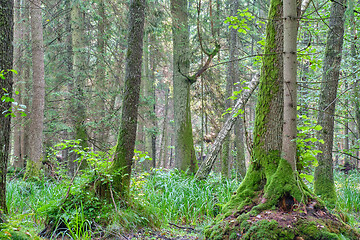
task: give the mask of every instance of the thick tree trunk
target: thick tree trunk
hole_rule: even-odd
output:
[[[177,168],[184,171],[190,170],[188,171],[194,174],[198,169],[193,140],[190,104],[190,91],[191,81],[185,76],[189,75],[189,69],[190,65],[189,58],[189,38],[188,15],[188,0],[171,0],[172,25],[173,37],[173,77],[174,99],[175,140],[175,159]]]
[[[336,2],[332,2],[328,35],[325,53],[325,58],[323,62],[323,71],[321,88],[318,121],[318,123],[322,128],[318,135],[318,139],[323,139],[325,144],[319,144],[319,148],[322,152],[317,155],[319,164],[315,171],[315,180],[314,187],[315,193],[332,202],[336,201],[336,195],[333,174],[333,161],[332,156],[334,125],[334,117],[337,91],[339,78],[344,32],[344,16],[346,0],[341,0]]]
[[[1,81],[1,97],[5,95],[11,98],[12,97],[13,79],[12,72],[7,71],[13,69],[13,20],[13,1],[5,0],[1,0],[0,3],[1,8],[0,9],[0,71],[4,71],[5,75]],[[11,102],[7,101],[0,101],[0,172],[0,209],[1,223],[3,220],[3,214],[6,214],[8,210],[6,204],[6,182],[7,166],[10,152],[11,116],[7,110],[11,108]]]
[[[44,64],[43,34],[41,0],[35,0],[30,2],[31,29],[32,45],[33,82],[33,93],[31,110],[30,121],[30,131],[29,142],[31,143],[29,147],[29,158],[27,163],[26,176],[29,177],[40,177],[40,170],[43,158],[43,128],[44,116],[45,94]]]
[[[141,71],[143,48],[144,20],[145,16],[145,0],[132,0],[129,9],[129,13],[128,46],[126,58],[125,81],[125,85],[123,97],[122,115],[117,146],[115,151],[113,164],[112,168],[114,173],[114,187],[121,200],[127,200],[129,191],[131,174],[132,159],[134,155],[134,150],[137,126],[137,120],[141,79]]]

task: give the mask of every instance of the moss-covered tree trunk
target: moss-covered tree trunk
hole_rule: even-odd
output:
[[[340,65],[341,61],[344,31],[344,17],[346,0],[340,0],[342,1],[332,2],[331,9],[328,35],[325,53],[325,58],[323,62],[323,72],[320,96],[320,100],[318,119],[318,123],[322,128],[318,135],[318,139],[323,139],[325,144],[319,144],[319,148],[322,152],[317,155],[319,164],[315,171],[315,180],[314,187],[315,193],[333,203],[336,199],[336,195],[333,174],[333,161],[332,156],[334,125],[334,117],[338,84],[340,71]]]
[[[190,105],[190,91],[191,81],[186,76],[190,75],[189,72],[190,63],[189,58],[189,37],[188,14],[188,0],[171,0],[172,25],[173,37],[173,71],[174,105],[175,135],[175,159],[177,168],[195,174],[198,168],[195,153],[192,129]]]
[[[13,79],[12,72],[6,72],[13,68],[13,19],[13,1],[1,0],[0,3],[1,8],[0,9],[0,71],[4,70],[6,74],[0,81],[1,90],[0,92],[2,98],[5,95],[12,98]],[[7,167],[10,149],[10,136],[11,130],[10,126],[11,120],[11,116],[8,111],[11,106],[11,102],[7,101],[0,101],[0,172],[0,215],[3,222],[3,213],[7,213],[6,198],[6,181]]]
[[[112,167],[113,173],[113,185],[121,200],[127,200],[129,191],[132,165],[132,159],[134,155],[134,150],[137,126],[137,120],[138,110],[141,79],[141,72],[143,49],[144,20],[145,16],[145,0],[132,0],[130,4],[129,11],[128,44],[126,58],[125,81],[121,121],[116,150],[115,149],[114,159]]]
[[[26,173],[27,177],[40,177],[40,171],[43,155],[43,129],[44,115],[45,97],[44,60],[43,37],[42,15],[41,0],[35,0],[30,2],[31,29],[32,51],[33,86],[33,91],[30,120],[29,153],[29,158],[27,162]]]
[[[283,86],[283,53],[289,63],[296,61],[296,57],[287,55],[296,55],[294,51],[294,43],[290,44],[290,48],[283,48],[283,20],[298,21],[299,8],[296,15],[290,14],[283,15],[283,2],[279,0],[272,0],[270,7],[266,33],[265,54],[263,58],[263,63],[260,80],[260,86],[256,111],[254,138],[254,145],[251,164],[245,178],[232,198],[223,208],[223,214],[217,217],[217,223],[206,229],[205,234],[209,239],[339,239],[340,234],[350,239],[359,239],[360,234],[345,224],[335,216],[331,215],[311,192],[307,188],[292,167],[294,162],[281,158],[282,145],[288,143],[282,140],[283,133],[291,134],[283,130]],[[291,6],[294,11],[295,1],[283,1]],[[291,41],[297,41],[292,34]],[[297,29],[289,29],[295,33]],[[289,117],[289,121],[293,121],[293,117]],[[296,105],[294,98],[292,105]],[[292,77],[295,72],[292,68]],[[286,14],[288,9],[284,8]]]
[[[105,4],[104,0],[100,0],[98,3],[97,11],[99,18],[97,25],[98,32],[97,33],[97,52],[96,67],[97,65],[96,74],[96,81],[94,86],[97,97],[96,104],[97,110],[93,117],[98,124],[97,128],[101,130],[95,130],[96,138],[98,142],[97,144],[103,149],[107,147],[109,139],[109,124],[105,120],[108,114],[106,101],[107,102],[106,96],[107,88],[108,84],[106,76],[106,53],[107,37],[106,33],[107,27],[107,20]]]

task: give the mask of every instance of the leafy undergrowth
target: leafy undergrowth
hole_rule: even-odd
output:
[[[116,208],[113,203],[101,204],[100,208],[92,203],[97,199],[89,193],[81,190],[86,182],[84,175],[77,177],[71,189],[73,201],[71,203],[74,207],[69,209],[59,204],[65,196],[69,186],[69,179],[58,182],[51,180],[27,181],[16,179],[8,183],[7,192],[7,200],[9,212],[7,223],[2,225],[0,233],[0,239],[42,239],[36,235],[44,230],[48,230],[44,224],[51,217],[59,213],[63,222],[56,223],[60,229],[64,227],[65,231],[55,231],[46,236],[51,239],[165,239],[201,239],[203,227],[207,225],[219,212],[223,204],[227,202],[240,183],[235,180],[225,180],[217,175],[211,175],[207,181],[196,181],[191,177],[176,170],[169,170],[155,169],[148,173],[137,174],[132,180],[131,191],[132,199],[127,208],[122,208],[118,203]]]
[[[107,216],[107,220],[100,223],[95,219],[87,217],[86,211],[90,209],[85,202],[79,201],[75,212],[66,213],[70,216],[65,224],[72,231],[59,232],[53,235],[52,239],[181,239],[186,240],[203,239],[203,233],[204,227],[212,223],[215,216],[220,212],[222,207],[231,197],[239,184],[238,180],[224,179],[214,173],[205,181],[197,181],[184,173],[174,170],[155,169],[148,173],[137,174],[132,178],[131,193],[133,200],[127,209],[119,207],[115,208],[110,202],[109,207],[95,215]],[[7,201],[9,212],[7,223],[2,225],[0,233],[0,239],[42,239],[36,235],[43,229],[46,216],[43,211],[49,206],[54,205],[65,196],[68,186],[68,181],[55,182],[50,180],[36,181],[15,180],[9,182],[7,188]],[[337,208],[346,213],[342,218],[349,221],[348,223],[356,228],[360,227],[360,174],[355,171],[347,175],[340,173],[334,174],[338,197]],[[81,178],[74,182],[82,182]]]
[[[350,225],[358,229],[360,228],[360,173],[356,171],[351,171],[347,174],[340,172],[335,172],[334,176],[336,189],[337,193],[337,206],[342,212],[347,215],[341,217],[347,220]]]

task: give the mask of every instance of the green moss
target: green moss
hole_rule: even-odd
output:
[[[180,147],[180,151],[182,151],[182,157],[180,165],[180,169],[184,171],[188,171],[192,174],[196,173],[198,169],[198,165],[195,153],[195,150],[193,140],[192,125],[191,121],[190,100],[190,88],[188,88],[187,91],[187,101],[185,113],[186,115],[185,119],[187,119],[181,125],[180,130],[178,133],[178,144]]]
[[[295,238],[295,234],[291,231],[288,229],[281,228],[276,221],[261,220],[252,225],[250,229],[245,233],[241,239],[247,240],[256,240],[260,239],[269,240],[279,240],[283,239],[284,240],[293,239]]]
[[[26,179],[39,179],[41,175],[41,173],[40,168],[41,170],[40,164],[41,160],[39,163],[28,159],[27,162],[26,171],[24,177]]]
[[[304,237],[304,239],[309,240],[316,239],[320,240],[322,239],[331,240],[335,240],[340,238],[334,233],[330,233],[327,227],[320,221],[310,221],[307,219],[300,219],[297,223],[297,228],[299,232],[300,235]]]

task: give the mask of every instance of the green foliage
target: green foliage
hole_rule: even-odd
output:
[[[131,192],[134,198],[144,205],[152,206],[157,215],[162,216],[165,222],[174,222],[184,224],[195,224],[198,222],[205,222],[211,219],[218,214],[221,208],[230,198],[240,183],[235,180],[223,179],[218,175],[212,175],[205,181],[196,181],[193,177],[181,172],[174,170],[167,171],[160,169],[155,169],[152,174],[144,173],[137,176],[132,179]]]
[[[11,97],[11,93],[9,93],[7,89],[3,88],[2,87],[3,93],[3,94],[1,97],[1,101],[6,103],[10,103],[12,104],[10,108],[2,112],[2,114],[5,114],[5,117],[11,116],[12,117],[16,117],[16,113],[20,114],[20,116],[24,117],[28,115],[24,112],[26,108],[26,106],[17,102],[15,102],[15,99]],[[3,69],[1,72],[0,70],[0,78],[4,80],[7,73],[8,74],[10,72],[17,74],[17,71],[13,70],[8,70],[6,73]],[[17,95],[19,94],[19,91],[17,91],[13,92]]]
[[[238,96],[242,96],[241,95],[244,90],[249,90],[250,88],[243,85],[247,82],[245,81],[240,82],[233,84],[235,85],[240,84],[242,85],[241,89],[237,91],[233,91],[233,94],[228,99],[234,100],[238,99]],[[245,112],[244,111],[243,109],[239,109],[236,113],[234,113],[233,117],[238,117],[236,116],[241,115]],[[225,113],[222,114],[223,117],[225,115],[232,112],[233,108],[229,107],[231,108],[226,109]]]
[[[152,158],[150,157],[148,152],[145,152],[139,151],[135,149],[134,150],[134,154],[135,154],[133,158],[136,161],[140,163],[144,162],[145,161],[152,161]]]
[[[39,239],[36,234],[41,231],[41,225],[38,224],[44,221],[43,216],[39,213],[38,209],[45,206],[50,203],[58,200],[66,192],[63,185],[47,181],[40,181],[34,182],[34,181],[12,180],[7,185],[6,201],[9,212],[9,214],[6,220],[7,222],[1,225],[0,238],[3,239]],[[11,238],[6,238],[7,236],[10,237],[11,234]]]
[[[359,218],[360,208],[360,176],[359,172],[354,171],[349,173],[350,174],[345,174],[341,172],[335,172],[334,176],[337,193],[337,206],[349,213],[356,213]]]
[[[70,235],[71,238],[75,240],[84,240],[91,239],[91,222],[87,219],[85,218],[84,213],[83,205],[81,203],[81,207],[79,210],[76,206],[75,211],[75,213],[70,213],[73,215],[72,216],[69,221],[69,219],[64,219],[64,222],[67,228],[67,230],[66,234]],[[69,216],[70,214],[66,215]]]
[[[238,16],[231,16],[226,18],[225,23],[229,23],[229,28],[231,28],[235,29],[240,33],[246,34],[250,29],[249,24],[255,17],[248,11],[249,10],[248,8],[241,10],[239,8],[237,15]],[[261,24],[265,24],[263,22],[259,21],[257,21],[258,26],[261,27]]]
[[[317,130],[318,132],[323,128],[315,122],[317,121],[312,120],[305,115],[298,115],[298,120],[302,120],[302,124],[297,126],[298,132],[296,141],[297,145],[297,168],[299,172],[305,169],[318,166],[318,162],[316,158],[316,154],[321,153],[321,151],[317,149],[316,144],[318,142],[323,144],[325,142],[321,139],[318,139],[314,136]],[[300,173],[300,177],[304,177],[307,181],[312,182],[314,178],[313,176],[305,173]]]

